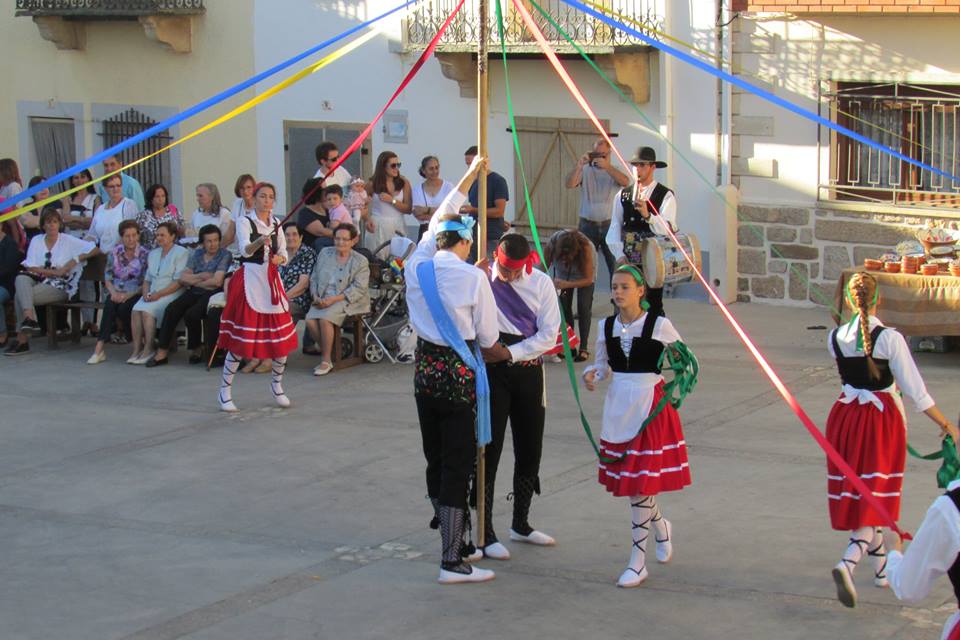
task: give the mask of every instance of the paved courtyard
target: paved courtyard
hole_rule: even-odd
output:
[[[439,536],[431,529],[409,365],[366,365],[320,379],[309,375],[315,360],[296,355],[288,368],[286,388],[295,405],[287,411],[273,408],[265,375],[238,376],[234,393],[242,412],[231,417],[215,410],[216,373],[187,365],[182,351],[164,368],[149,370],[124,365],[125,348],[109,347],[107,364],[85,366],[92,343],[48,353],[40,340],[28,357],[0,359],[0,640],[408,638],[530,638],[655,637],[663,639],[791,638],[937,638],[943,621],[956,606],[946,581],[921,605],[900,605],[889,591],[873,588],[865,566],[857,576],[862,603],[853,611],[836,603],[830,572],[847,539],[828,527],[823,456],[712,306],[668,299],[667,311],[702,363],[702,382],[682,408],[695,484],[683,492],[663,495],[661,505],[674,524],[675,558],[666,567],[651,560],[649,581],[635,590],[614,587],[630,551],[627,501],[609,497],[596,482],[594,456],[579,426],[563,367],[548,366],[549,403],[540,498],[534,500],[532,523],[559,539],[550,550],[512,544],[513,561],[481,565],[498,571],[495,582],[443,588],[436,583]],[[820,427],[838,388],[835,368],[824,351],[826,312],[740,304],[732,307]],[[932,393],[951,419],[960,412],[960,352],[916,356]],[[909,461],[902,524],[914,531],[937,491],[933,463]],[[926,418],[911,413],[911,442],[924,451],[937,447],[936,428]],[[494,518],[502,535],[509,523],[508,482],[500,481]],[[599,430],[602,392],[584,395],[587,414]],[[509,478],[513,454],[506,452],[502,478]]]

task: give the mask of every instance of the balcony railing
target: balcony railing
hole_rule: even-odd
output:
[[[16,0],[16,16],[28,16],[32,17],[53,16],[81,19],[110,18],[133,18],[152,15],[189,15],[205,13],[204,0]]]
[[[607,25],[559,0],[540,0],[539,4],[561,27],[573,39],[586,50],[594,52],[610,51],[616,48],[643,46],[642,42],[634,37]],[[420,4],[411,17],[406,20],[404,31],[404,49],[421,51],[432,40],[447,17],[458,4],[457,0],[430,0]],[[460,12],[453,20],[438,44],[437,50],[443,52],[474,51],[478,44],[481,23],[477,0],[468,0]],[[651,29],[662,30],[664,20],[655,12],[655,0],[608,0],[605,5],[642,23],[638,29],[654,37]],[[525,26],[521,16],[508,4],[505,10],[505,38],[508,50],[515,53],[539,52],[539,47]],[[551,45],[562,53],[574,51],[565,38],[537,11],[530,6],[529,11]],[[491,7],[488,22],[492,51],[499,47],[496,20]]]

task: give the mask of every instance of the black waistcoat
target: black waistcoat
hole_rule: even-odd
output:
[[[242,263],[253,263],[262,264],[264,260],[264,246],[262,246],[250,256],[241,256],[238,260]],[[263,235],[259,232],[255,221],[251,220],[251,230],[249,242],[251,243],[256,241]],[[278,241],[276,233],[273,232],[270,239],[271,255],[275,255],[278,250]],[[275,219],[272,224],[273,231],[276,232],[279,224]]]
[[[610,316],[605,320],[604,332],[609,365],[614,372],[637,373],[662,373],[659,364],[661,355],[664,349],[664,344],[652,337],[658,315],[647,313],[644,321],[641,336],[632,338],[629,357],[624,353],[621,342],[621,337],[613,335],[613,329],[616,316]]]
[[[623,218],[622,231],[627,232],[637,232],[644,236],[650,236],[655,235],[649,222],[643,219],[639,210],[634,204],[632,194],[632,189],[626,188],[621,191],[620,201],[623,211]],[[653,205],[650,212],[652,214],[661,210],[663,201],[667,194],[673,192],[661,183],[657,183],[654,188],[648,200]]]
[[[839,373],[843,383],[859,389],[877,391],[890,387],[895,381],[887,359],[872,358],[880,373],[880,380],[873,380],[868,373],[866,356],[860,356],[848,357],[843,355],[837,340],[835,330],[831,336]],[[870,335],[874,345],[885,327],[877,326],[872,330]]]

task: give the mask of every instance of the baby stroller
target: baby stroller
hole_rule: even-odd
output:
[[[405,288],[403,274],[403,264],[416,249],[416,245],[412,240],[399,235],[383,243],[372,252],[362,249],[357,249],[368,258],[370,269],[370,285],[371,311],[362,320],[366,335],[362,346],[364,360],[371,363],[378,363],[386,357],[392,364],[412,362],[416,336],[409,319],[405,299]],[[355,336],[345,334],[342,348],[345,354],[353,354]],[[389,247],[389,255],[385,260],[377,256]]]

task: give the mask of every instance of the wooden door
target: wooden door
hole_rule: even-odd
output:
[[[542,235],[547,235],[558,229],[577,227],[580,196],[579,188],[565,189],[566,177],[582,154],[591,150],[598,136],[595,127],[588,119],[574,119],[527,117],[516,117],[518,136],[535,219]],[[529,229],[528,217],[519,165],[515,163],[515,177],[512,195],[515,210],[514,225],[524,231]],[[609,131],[609,122],[601,119],[601,124]]]

